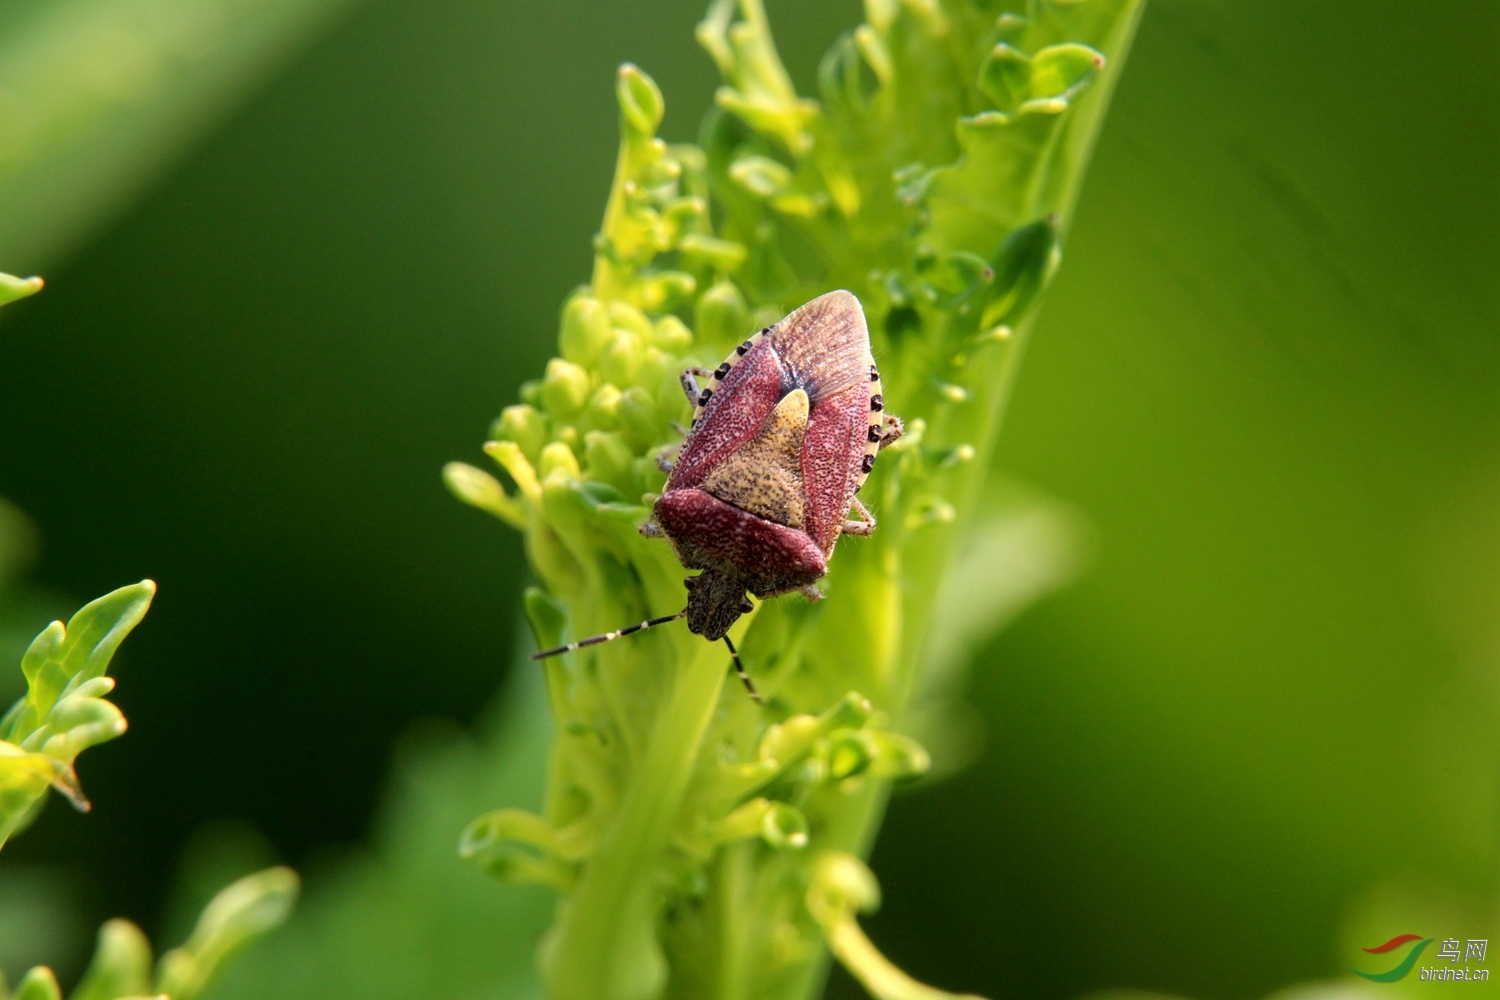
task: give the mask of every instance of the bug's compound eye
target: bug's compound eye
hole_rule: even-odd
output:
[[[683,583],[688,590],[692,590],[698,583],[698,578],[694,576],[684,578]]]
[[[747,614],[751,612],[754,607],[751,601],[746,596],[741,595],[739,602],[739,609],[741,613]]]

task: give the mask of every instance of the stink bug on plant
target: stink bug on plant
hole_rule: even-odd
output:
[[[849,291],[833,291],[815,299],[738,345],[716,370],[687,369],[681,380],[695,411],[675,462],[662,462],[670,477],[641,533],[669,539],[683,566],[703,572],[687,579],[688,603],[680,612],[533,654],[535,660],[604,642],[685,617],[691,632],[728,644],[737,671],[753,697],[758,697],[726,632],[752,606],[745,592],[764,599],[799,590],[814,600],[822,596],[813,585],[827,573],[827,563],[841,534],[872,535],[876,519],[855,496],[872,470],[878,451],[902,435],[901,420],[884,412],[881,382],[871,351],[867,325],[859,300]]]

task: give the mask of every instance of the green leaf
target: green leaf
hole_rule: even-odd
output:
[[[300,890],[300,882],[295,872],[286,867],[276,867],[244,877],[225,888],[208,904],[190,938],[184,945],[163,955],[158,966],[157,991],[169,995],[175,1000],[193,1000],[226,961],[248,945],[281,925],[290,916]]]
[[[114,680],[103,675],[120,643],[144,616],[155,593],[155,584],[148,580],[112,592],[80,609],[66,625],[55,621],[38,635],[22,659],[22,669],[29,691],[0,720],[0,845],[32,817],[50,783],[82,810],[89,808],[74,771],[74,762],[81,751],[122,734],[127,727],[122,713],[104,697],[113,689]]]
[[[44,283],[40,277],[18,278],[8,274],[0,273],[0,306],[34,294],[42,289]]]
[[[61,992],[53,971],[47,967],[39,966],[31,969],[22,978],[12,996],[12,1000],[61,1000]]]
[[[139,928],[128,920],[116,919],[107,922],[100,928],[94,956],[82,980],[70,995],[69,1000],[114,1000],[121,997],[151,993],[152,956],[150,944]]]

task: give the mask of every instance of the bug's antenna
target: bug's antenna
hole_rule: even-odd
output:
[[[536,652],[530,655],[530,659],[534,661],[567,653],[585,647],[599,644],[621,638],[642,630],[658,626],[683,618],[688,612],[684,610],[675,614],[654,618],[610,632],[597,635],[561,646]]]
[[[742,663],[735,647],[726,634],[723,640],[731,653],[736,671],[752,700],[761,705],[765,704],[764,700],[754,686]]]

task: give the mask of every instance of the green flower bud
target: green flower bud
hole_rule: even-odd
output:
[[[559,341],[562,356],[572,363],[586,367],[593,365],[608,342],[612,329],[608,308],[595,297],[579,294],[570,299],[563,312]]]
[[[616,92],[621,111],[622,130],[629,135],[648,138],[654,136],[664,114],[664,101],[659,89],[652,79],[632,64],[626,62],[618,71]]]
[[[881,731],[868,734],[877,750],[871,771],[875,776],[893,780],[913,779],[927,773],[931,766],[931,758],[926,749],[916,740],[900,734]]]
[[[531,405],[520,404],[505,408],[490,429],[491,440],[502,440],[515,442],[530,460],[535,461],[543,447],[551,437],[550,420]]]
[[[663,220],[672,236],[671,242],[675,245],[683,238],[683,234],[689,234],[708,217],[708,206],[702,197],[689,196],[676,199],[667,206],[663,214]]]
[[[971,396],[968,390],[961,386],[950,383],[938,381],[937,386],[940,393],[944,399],[951,403],[958,404],[968,402]]]
[[[952,523],[956,518],[956,510],[953,505],[941,497],[929,494],[916,498],[907,514],[905,521],[908,528],[913,530],[929,526]]]
[[[508,882],[542,884],[564,891],[571,888],[576,874],[575,867],[558,858],[558,842],[553,830],[541,817],[515,809],[502,809],[483,815],[469,824],[461,834],[459,848],[460,857],[474,862],[493,877]]]
[[[832,780],[839,781],[858,775],[867,769],[880,754],[880,746],[872,735],[864,730],[843,729],[831,734],[827,753],[828,774]]]
[[[696,290],[696,280],[691,274],[681,271],[660,271],[640,278],[633,289],[633,297],[636,303],[648,311],[658,313],[674,311],[689,301]]]
[[[590,431],[585,434],[584,456],[590,478],[611,484],[626,496],[639,495],[640,491],[634,472],[634,453],[618,434],[596,431]]]
[[[667,315],[657,322],[652,332],[649,342],[664,351],[679,356],[686,354],[692,348],[693,336],[691,331],[677,316]]]
[[[780,802],[772,802],[763,819],[760,833],[765,842],[773,848],[798,850],[807,846],[809,835],[809,828],[807,820],[800,810],[788,804]]]
[[[740,342],[749,332],[748,309],[742,294],[731,281],[719,281],[700,296],[696,305],[694,322],[699,337],[705,343],[718,345]]]
[[[668,428],[667,422],[662,416],[651,394],[639,386],[633,386],[623,392],[618,409],[622,427],[630,436],[635,447],[643,449],[663,439]]]
[[[623,301],[612,301],[609,307],[611,320],[613,327],[632,331],[646,340],[653,334],[653,323],[645,313],[635,306]]]
[[[732,811],[729,815],[719,822],[714,832],[714,839],[721,842],[745,839],[760,835],[767,816],[771,809],[771,801],[762,797],[750,800]]]
[[[519,445],[511,441],[490,441],[485,444],[482,450],[509,473],[520,493],[526,500],[534,505],[541,500],[539,481],[533,464],[522,451]]]
[[[663,150],[664,155],[647,165],[641,174],[640,181],[641,185],[649,189],[656,189],[651,193],[655,199],[670,198],[673,192],[672,187],[680,177],[682,170],[681,165]],[[675,200],[662,214],[664,221],[676,204]],[[688,208],[689,214],[694,211]]]
[[[742,267],[748,255],[748,248],[742,243],[697,233],[690,233],[680,241],[679,249],[688,262],[726,273],[734,273]]]
[[[817,717],[804,714],[792,716],[780,723],[768,726],[759,744],[758,755],[761,759],[775,761],[783,772],[805,761],[819,740],[837,729],[857,729],[863,727],[872,712],[872,705],[856,692],[850,692],[830,709]]]
[[[666,481],[666,475],[652,458],[646,457],[634,459],[633,468],[636,482],[640,483],[644,494],[659,494],[663,491]]]
[[[443,474],[445,483],[451,492],[461,501],[492,514],[519,530],[524,530],[527,521],[524,507],[518,500],[507,495],[501,483],[487,472],[461,462],[450,462],[444,467]]]
[[[618,329],[614,332],[608,347],[601,357],[598,368],[601,378],[606,382],[621,386],[633,385],[642,359],[643,337],[632,331]]]
[[[737,160],[730,166],[729,175],[732,180],[747,192],[760,199],[768,200],[789,191],[793,183],[793,175],[790,169],[774,160],[763,156],[748,156]]]
[[[797,188],[793,173],[780,163],[762,156],[749,156],[736,161],[730,167],[729,178],[753,196],[765,201],[778,211],[800,217],[812,217],[828,202],[828,194],[823,191],[808,192]]]
[[[621,390],[614,385],[606,382],[591,395],[585,410],[585,418],[593,428],[603,430],[612,430],[619,426],[619,416],[618,409],[621,396]]]
[[[568,424],[557,428],[554,434],[554,441],[564,444],[576,454],[581,450],[581,439],[578,427],[572,424]]]
[[[540,457],[539,471],[541,479],[545,482],[552,478],[554,472],[562,471],[569,480],[576,480],[582,477],[577,459],[572,449],[562,442],[552,442],[543,448]]]
[[[880,906],[880,891],[878,882],[865,864],[853,855],[835,851],[828,851],[818,857],[807,898],[808,907],[820,924],[830,924],[851,912],[871,912]]]
[[[651,392],[661,412],[667,415],[686,415],[686,401],[681,388],[680,379],[682,363],[678,358],[669,355],[657,347],[646,347],[642,353],[641,362],[636,375],[637,384]]]
[[[548,414],[556,419],[567,420],[576,415],[586,402],[590,392],[590,378],[587,370],[561,358],[554,358],[548,362],[542,385],[542,397]]]

